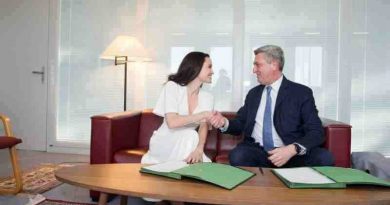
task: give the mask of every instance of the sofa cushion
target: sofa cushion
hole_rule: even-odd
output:
[[[210,160],[214,161],[217,155],[217,151],[213,149],[207,149],[207,147],[204,151],[204,153],[205,153],[207,157],[209,157]]]
[[[218,155],[215,160],[216,163],[229,164],[229,159],[228,154],[229,156],[229,150],[223,150],[225,151],[221,151]]]
[[[122,150],[115,152],[114,157],[114,163],[140,163],[142,156],[147,152],[148,148],[138,148],[134,149],[130,149]]]
[[[22,142],[22,140],[14,137],[4,136],[0,136],[0,149],[9,148],[10,148]]]

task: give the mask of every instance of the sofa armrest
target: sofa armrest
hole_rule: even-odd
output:
[[[335,160],[335,166],[344,167],[350,167],[351,161],[350,157],[351,151],[351,130],[352,126],[344,123],[324,118],[321,118],[322,124],[324,128],[325,136],[325,140],[324,147],[330,151],[333,155]]]
[[[113,155],[117,150],[136,147],[138,140],[141,115],[141,111],[129,111],[127,112],[112,113],[93,116],[91,118],[91,139],[90,162],[92,164],[113,163]]]

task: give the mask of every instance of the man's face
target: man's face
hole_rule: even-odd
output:
[[[255,57],[253,65],[253,72],[257,77],[258,82],[263,85],[269,85],[273,83],[276,80],[275,77],[279,69],[278,67],[278,63],[276,61],[272,61],[269,63],[267,62],[263,53],[258,53],[260,54],[255,55]]]

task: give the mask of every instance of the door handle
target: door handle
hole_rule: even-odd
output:
[[[32,71],[32,74],[36,74],[41,75],[41,80],[43,84],[44,82],[45,72],[45,68],[43,65],[41,68],[41,71]]]

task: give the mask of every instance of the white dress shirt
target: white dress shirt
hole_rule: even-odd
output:
[[[259,107],[256,115],[254,128],[252,134],[252,138],[262,146],[263,146],[263,123],[265,108],[267,96],[267,89],[264,88],[262,94]],[[279,90],[280,87],[283,79],[283,75],[281,75],[280,78],[270,85],[268,85],[272,88],[270,93],[272,100],[271,108],[272,112],[272,134],[273,142],[275,147],[279,147],[284,146],[284,145],[281,139],[277,133],[273,122],[274,111],[277,98]]]

